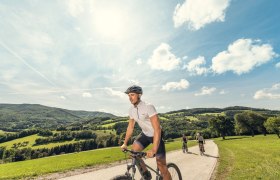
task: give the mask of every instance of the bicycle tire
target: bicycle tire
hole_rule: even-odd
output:
[[[119,175],[114,177],[110,180],[132,180],[132,177],[127,175]]]
[[[172,163],[168,163],[167,166],[169,172],[171,176],[172,180],[182,180],[182,176],[180,170],[176,164]]]
[[[186,151],[186,144],[184,142],[182,146],[183,153],[187,152]]]

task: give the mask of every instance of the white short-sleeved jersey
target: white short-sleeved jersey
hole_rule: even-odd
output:
[[[151,117],[157,114],[157,112],[155,108],[152,104],[148,104],[142,101],[140,101],[138,105],[135,107],[136,106],[132,106],[129,110],[129,117],[137,122],[141,128],[143,133],[147,136],[152,137],[154,136],[154,130],[150,120],[150,116]]]

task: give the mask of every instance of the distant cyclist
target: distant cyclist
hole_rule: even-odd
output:
[[[196,141],[197,140],[199,144],[199,146],[200,154],[203,155],[205,151],[204,147],[205,141],[202,135],[203,134],[197,133]]]
[[[183,153],[188,152],[187,142],[188,140],[187,136],[184,134],[182,136],[182,143],[183,141],[182,147]]]

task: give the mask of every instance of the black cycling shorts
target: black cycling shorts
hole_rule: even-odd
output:
[[[137,137],[134,142],[135,143],[139,144],[144,149],[149,145],[152,143],[153,143],[153,137],[150,137],[146,136],[143,132],[141,133],[137,136]],[[166,155],[165,144],[162,138],[162,137],[161,135],[160,142],[158,149],[156,153],[156,157],[159,158],[165,158]]]

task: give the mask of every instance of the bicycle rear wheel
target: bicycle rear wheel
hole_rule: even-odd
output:
[[[182,180],[182,176],[180,170],[176,164],[172,163],[168,163],[167,166],[169,172],[170,172],[172,180]]]
[[[110,180],[132,180],[132,177],[127,175],[119,175],[114,177]]]

